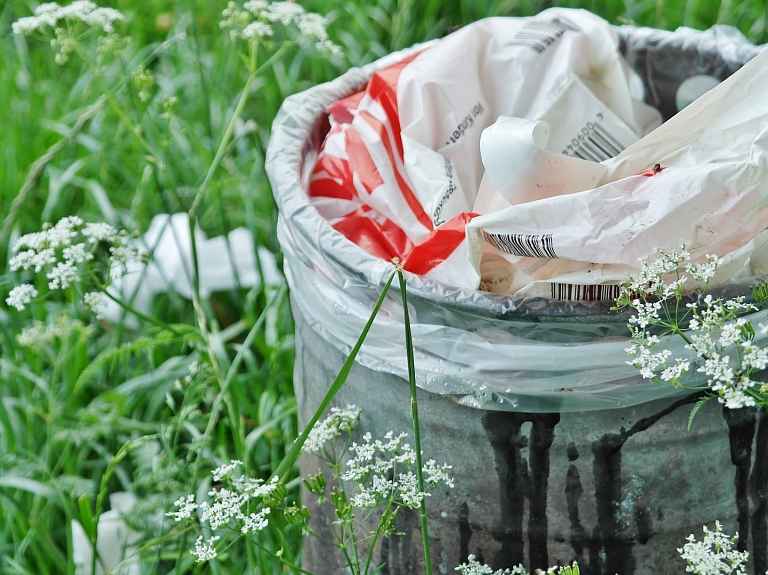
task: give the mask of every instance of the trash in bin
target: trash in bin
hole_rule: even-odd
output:
[[[433,230],[420,243],[421,260],[415,259],[416,249],[400,228],[362,202],[357,189],[340,186],[349,164],[340,151],[337,164],[324,163],[330,175],[324,195],[315,187],[308,196],[309,181],[321,173],[317,160],[322,142],[327,141],[323,153],[329,156],[330,135],[347,129],[337,121],[330,127],[327,113],[344,117],[344,98],[353,95],[362,103],[362,91],[378,73],[419,53],[428,53],[422,45],[388,56],[361,69],[353,69],[333,81],[286,99],[273,126],[266,166],[280,214],[277,229],[295,313],[334,348],[346,353],[354,346],[393,268],[387,256],[408,253],[408,268],[426,276],[407,273],[417,384],[428,391],[449,396],[466,405],[527,412],[575,412],[632,406],[685,391],[643,380],[627,362],[627,319],[610,311],[612,300],[584,301],[502,295],[433,281],[436,273],[454,261],[472,271],[464,250],[453,250],[447,259],[441,251],[465,242],[464,222],[447,220],[437,230],[450,238],[441,242]],[[629,27],[617,28],[620,52],[641,78],[645,97],[668,119],[681,86],[688,77],[706,75],[723,81],[761,52],[732,29],[720,27],[703,33],[685,28],[674,33]],[[356,359],[371,370],[406,377],[407,367],[402,349],[402,308],[398,295],[388,297]],[[367,242],[353,243],[340,233],[344,216],[368,222],[368,228],[357,228]],[[746,278],[721,286],[726,297],[747,293],[751,282]],[[755,254],[762,256],[759,267],[752,258],[753,273],[767,273],[766,242],[761,233]],[[672,341],[668,349],[677,357],[685,356],[684,346]],[[374,255],[376,247],[393,251]],[[423,270],[414,270],[415,261],[423,264]],[[748,320],[765,321],[763,315]]]
[[[456,488],[430,497],[430,533],[435,573],[462,562],[470,552],[481,554],[495,570],[523,563],[531,570],[577,559],[584,573],[678,573],[681,564],[662,559],[675,556],[682,537],[717,518],[742,534],[759,573],[766,569],[765,532],[747,527],[765,520],[764,512],[745,513],[751,488],[760,489],[765,477],[759,446],[768,418],[749,410],[728,410],[722,421],[715,401],[704,406],[692,431],[686,433],[691,392],[644,380],[627,362],[627,317],[611,312],[612,302],[512,296],[456,287],[434,280],[435,265],[427,275],[406,274],[417,384],[424,451],[439,460],[455,461]],[[300,422],[307,423],[364,328],[393,268],[386,255],[408,253],[409,267],[421,247],[420,265],[429,266],[428,242],[436,231],[415,239],[362,201],[363,183],[347,170],[349,156],[336,149],[339,161],[329,167],[325,193],[306,194],[319,149],[329,130],[349,130],[329,125],[327,113],[353,116],[366,95],[354,102],[343,98],[360,92],[371,76],[424,49],[424,45],[391,56],[287,99],[274,125],[266,163],[280,215],[278,227],[297,330],[294,378]],[[677,95],[692,96],[683,85],[690,76],[725,79],[760,51],[726,29],[669,32],[623,27],[618,29],[620,52],[641,77],[646,99],[668,119],[676,110]],[[360,429],[376,435],[410,426],[411,416],[403,338],[403,302],[393,285],[375,319],[335,402],[365,404]],[[417,517],[401,514],[396,530],[406,535],[386,540],[372,557],[392,572],[420,571]],[[310,538],[304,548],[303,567],[318,573],[338,572],[338,557]],[[465,223],[447,218],[437,229],[455,234],[433,248],[463,242]],[[355,215],[362,226],[343,231],[366,239],[357,245],[339,233],[344,216]],[[313,527],[320,532],[328,526],[315,496],[304,498],[317,520]],[[720,287],[723,297],[747,293],[749,280]],[[675,358],[687,352],[673,340],[668,348]],[[765,324],[767,309],[745,318]],[[662,181],[653,162],[647,181]],[[347,175],[356,186],[348,189],[336,185]],[[304,473],[315,473],[316,464],[304,462]],[[386,132],[395,151],[397,132]]]
[[[661,126],[662,114],[644,102],[645,84],[619,52],[619,34],[601,18],[582,10],[550,9],[532,18],[492,18],[477,22],[374,73],[365,89],[328,106],[331,127],[312,173],[309,191],[314,206],[340,232],[377,257],[403,259],[407,270],[459,288],[568,300],[614,300],[621,282],[639,270],[639,260],[651,256],[655,247],[686,245],[695,262],[714,252],[726,258],[713,284],[752,275],[755,238],[768,224],[768,91],[762,79],[768,71],[768,54],[754,60],[722,84],[708,75],[681,85],[676,99],[685,104],[698,90],[713,89]]]

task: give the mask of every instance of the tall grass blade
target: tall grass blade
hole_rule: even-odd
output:
[[[310,432],[320,417],[325,411],[346,380],[350,372],[357,354],[361,347],[388,292],[397,272],[394,272],[385,285],[362,332],[337,376],[312,417],[301,434],[293,444],[291,448],[274,471],[272,477],[278,477],[280,482],[284,482],[286,475],[297,459],[303,446],[307,439]]]
[[[397,273],[399,278],[402,298],[406,348],[413,428],[416,459],[416,473],[418,490],[421,494],[425,492],[423,476],[423,469],[418,412],[417,391],[415,376],[415,368],[413,344],[409,318],[406,283],[402,267],[398,267]],[[422,497],[420,508],[420,519],[426,575],[432,575],[432,567],[426,509],[426,497]]]

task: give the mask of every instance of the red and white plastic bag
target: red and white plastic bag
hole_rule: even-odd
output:
[[[658,247],[676,247],[684,242],[695,259],[707,253],[731,254],[722,274],[748,270],[753,238],[768,225],[766,170],[768,107],[765,56],[761,56],[659,128],[661,115],[632,95],[638,79],[620,56],[615,32],[603,19],[582,10],[550,9],[533,18],[493,18],[477,22],[374,74],[364,90],[329,106],[331,128],[314,168],[309,189],[312,203],[336,230],[380,258],[404,260],[406,269],[456,287],[562,299],[613,299],[618,284]]]

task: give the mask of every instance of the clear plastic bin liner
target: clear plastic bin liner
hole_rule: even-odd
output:
[[[487,409],[533,412],[567,412],[621,408],[687,392],[641,379],[638,370],[627,364],[628,314],[612,312],[610,302],[557,301],[544,298],[516,298],[483,292],[460,290],[407,273],[409,308],[415,352],[417,385],[431,392],[449,396],[462,404]],[[352,69],[335,80],[286,99],[274,123],[265,165],[279,210],[278,231],[294,306],[316,332],[340,351],[349,352],[362,331],[386,281],[394,271],[393,264],[374,257],[335,231],[309,202],[305,180],[329,126],[326,111],[327,105],[360,89],[372,73],[403,58],[423,45],[392,54],[361,69]],[[677,112],[677,106],[730,75],[762,49],[749,44],[737,30],[722,25],[705,32],[682,28],[673,33],[625,26],[618,29],[623,55],[642,79],[646,102],[658,108],[666,119]],[[356,360],[371,369],[407,377],[401,298],[395,282]],[[748,293],[753,280],[745,279],[719,288],[716,293],[728,296]],[[679,338],[667,342],[676,358],[688,354]],[[765,321],[767,313],[761,310],[749,318],[756,322]],[[704,382],[694,374],[689,381],[692,386]]]

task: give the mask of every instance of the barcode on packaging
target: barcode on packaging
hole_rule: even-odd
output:
[[[551,299],[574,301],[593,301],[614,300],[619,297],[621,290],[621,284],[588,285],[557,283],[551,283]]]
[[[532,21],[525,24],[506,46],[518,46],[528,48],[540,54],[548,47],[567,31],[580,31],[577,26],[564,18],[556,18],[549,22]]]
[[[596,121],[587,122],[562,151],[562,154],[594,162],[600,162],[614,157],[624,150],[624,146],[598,121],[603,118],[603,114],[598,112]]]
[[[516,256],[540,258],[558,258],[553,246],[552,234],[495,234],[483,232],[485,239],[492,245],[503,252]]]

